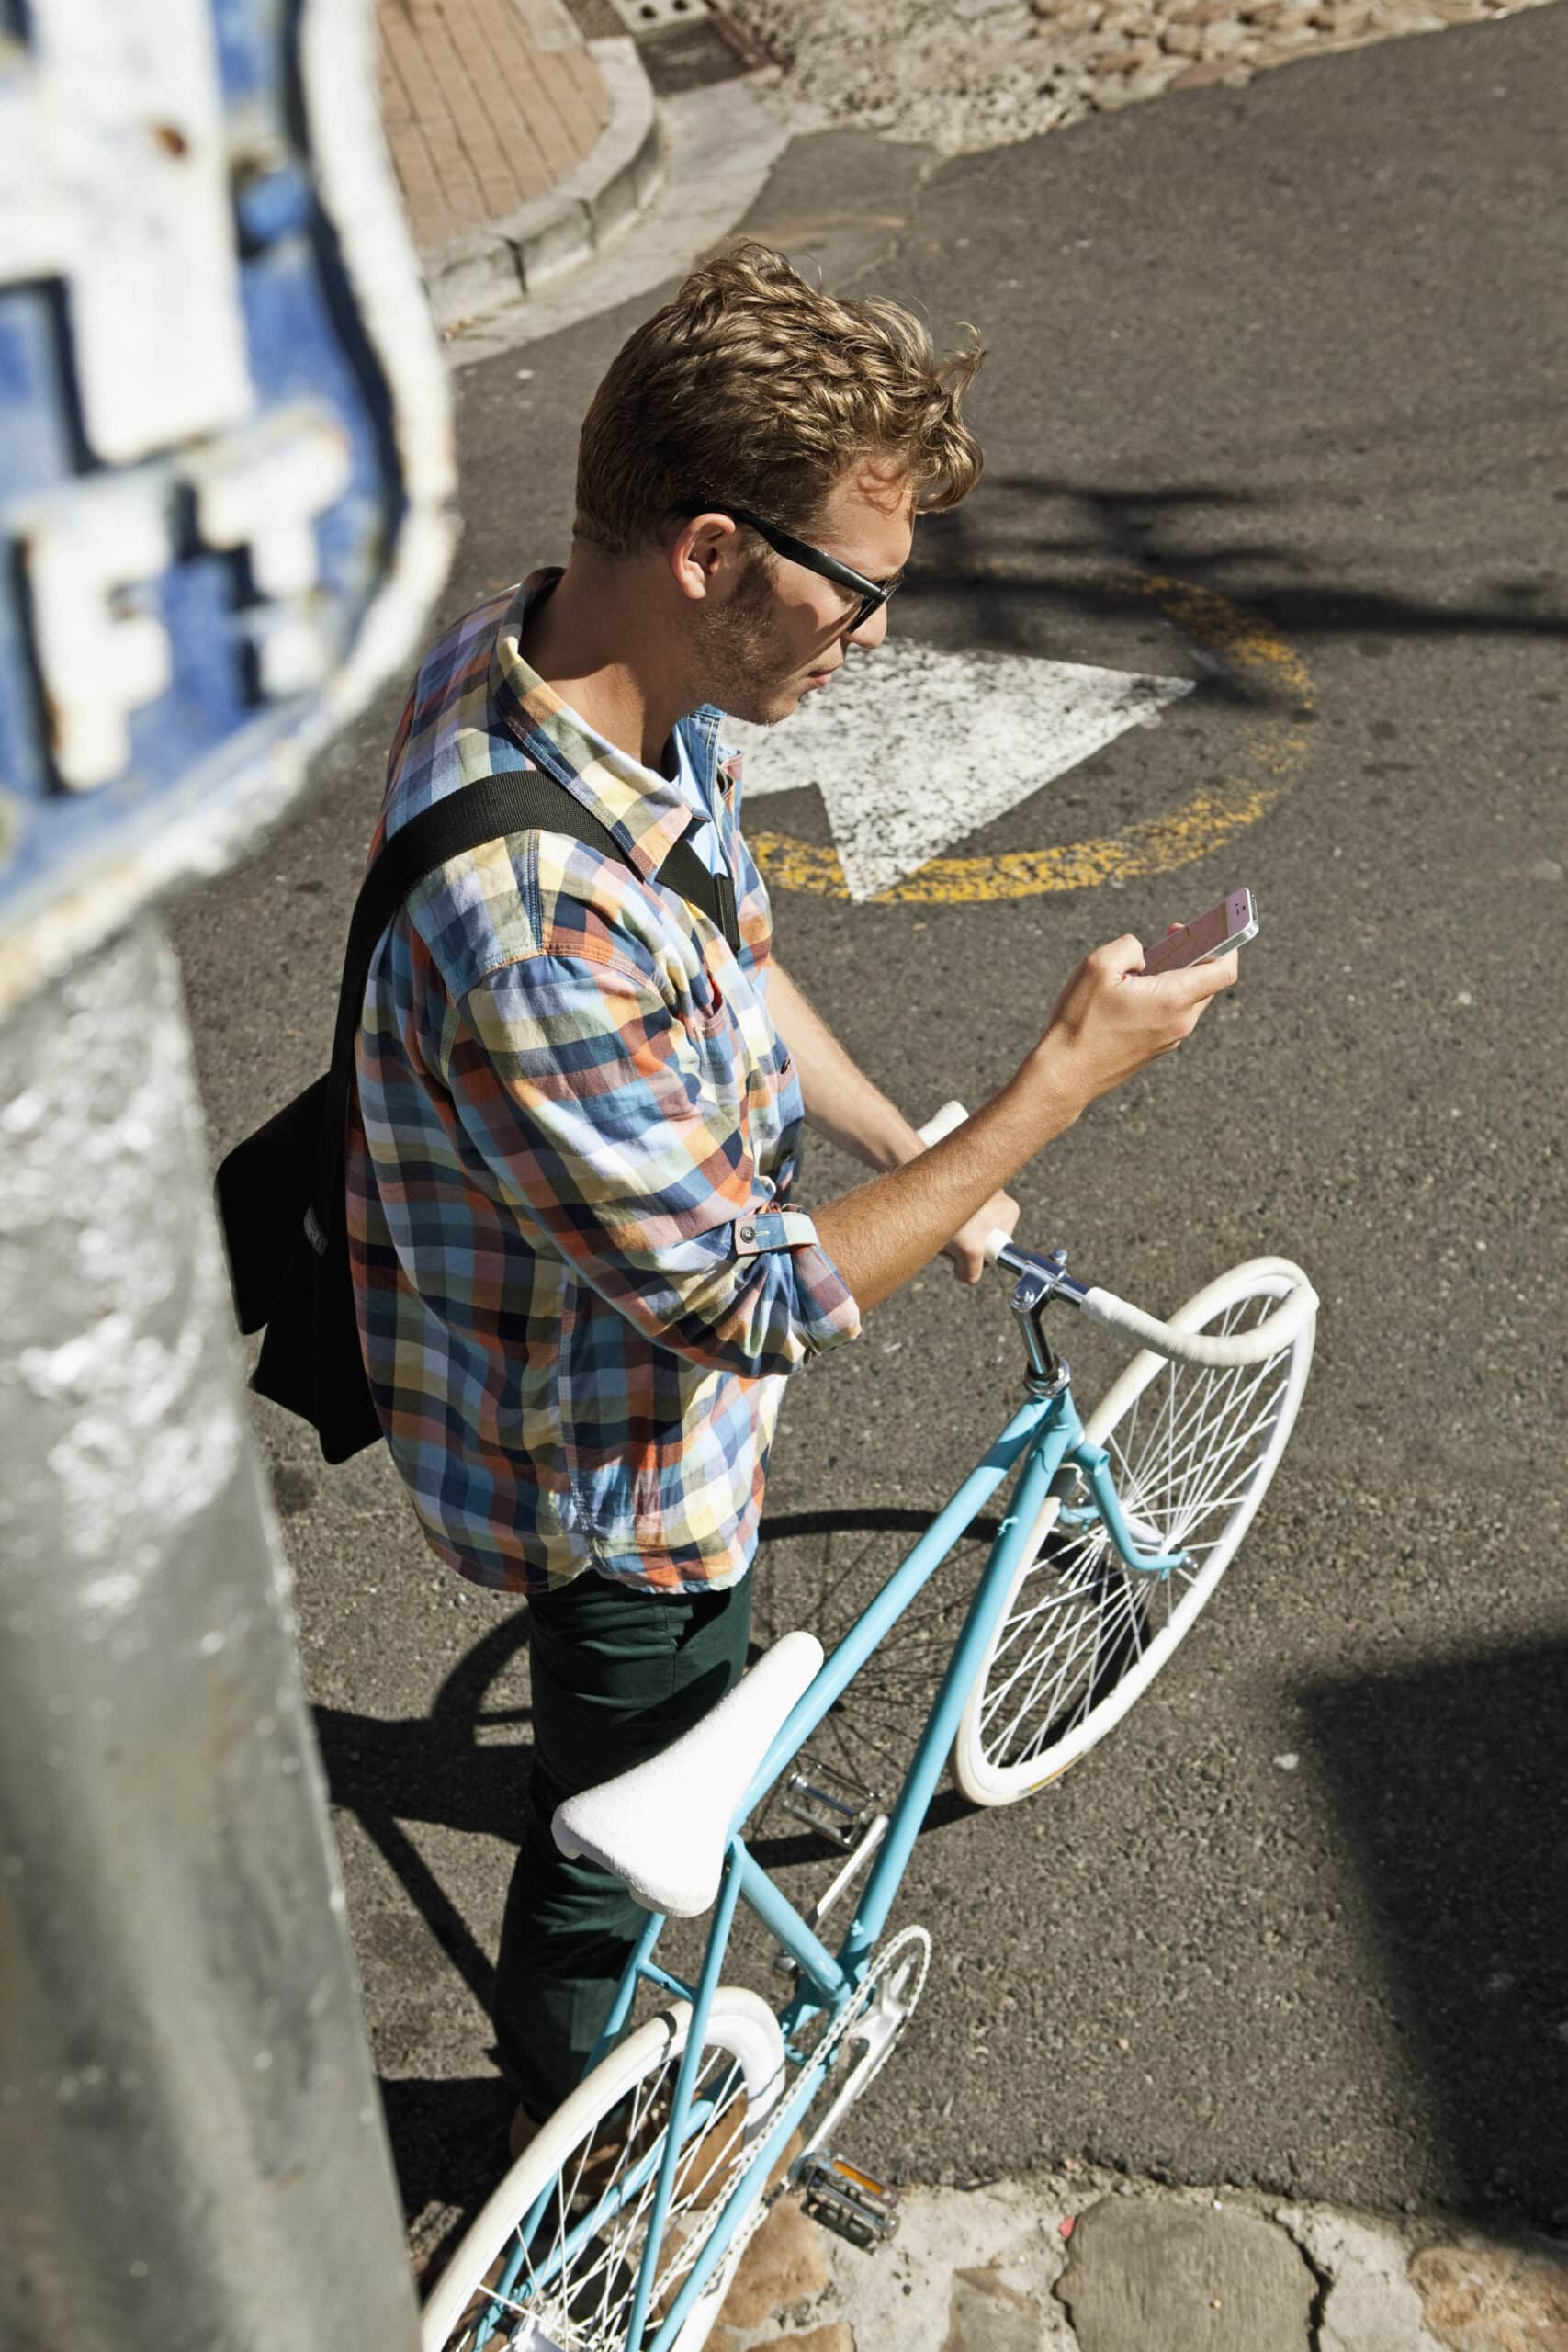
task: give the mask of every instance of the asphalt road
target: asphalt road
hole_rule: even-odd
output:
[[[1562,1579],[1564,526],[1568,526],[1568,222],[1562,190],[1568,10],[1549,8],[1168,99],[934,172],[919,152],[843,133],[795,143],[754,223],[850,281],[979,322],[991,353],[974,402],[989,469],[969,508],[925,526],[895,628],[933,649],[1021,652],[1198,679],[1197,692],[958,846],[975,859],[1112,833],[1183,808],[1217,779],[1285,782],[1271,807],[1226,847],[1131,884],[974,903],[863,905],[780,890],[780,951],[854,1052],[915,1116],[998,1083],[1037,1035],[1061,976],[1097,940],[1194,912],[1245,879],[1264,917],[1241,984],[1185,1051],[1091,1113],[1021,1181],[1026,1238],[1070,1241],[1077,1268],[1158,1308],[1260,1250],[1299,1258],[1325,1298],[1317,1363],[1295,1440],[1247,1550],[1177,1661],[1115,1737],[1045,1798],[984,1815],[947,1799],[918,1847],[900,1917],[926,1921],[937,1952],[917,2040],[863,2109],[854,2153],[909,2178],[976,2178],[1076,2151],[1192,2180],[1255,2180],[1341,2201],[1559,2212],[1568,2199],[1567,1614]],[[302,1647],[331,1775],[369,2018],[412,2219],[426,2236],[487,2178],[503,2111],[483,2007],[528,1737],[516,1611],[436,1568],[379,1459],[327,1474],[281,1419],[257,1408],[299,1584]],[[941,1263],[791,1390],[758,1570],[760,1627],[834,1626],[976,1455],[1018,1391],[1019,1354],[1000,1286],[962,1293]],[[175,909],[216,1153],[321,1063],[341,946],[396,707],[390,695],[331,753],[306,811],[243,868]],[[469,368],[457,380],[467,530],[442,612],[564,550],[576,420],[634,311]],[[847,1729],[868,1755],[912,1738],[931,1651],[898,1644]],[[1271,630],[1305,669],[1288,674],[1214,649],[1217,614]],[[761,804],[768,828],[825,841],[821,802],[807,791]],[[1113,1353],[1068,1335],[1087,1402]],[[806,1191],[825,1199],[849,1174],[822,1149]],[[933,1597],[962,1599],[964,1561]]]

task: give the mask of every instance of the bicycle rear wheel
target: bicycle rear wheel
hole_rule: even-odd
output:
[[[622,2352],[652,2211],[676,2075],[688,2037],[691,2007],[682,2001],[634,2033],[593,2071],[542,2129],[494,2192],[438,2279],[422,2312],[422,2352]],[[680,2157],[671,2201],[659,2242],[648,2339],[671,2307],[734,2188],[763,2155],[767,2121],[784,2086],[784,2049],[776,2019],[764,2002],[743,1987],[721,1986],[714,1996],[694,2097],[705,2109]],[[750,2233],[745,2221],[678,2335],[676,2352],[699,2352],[709,2337]]]
[[[1284,1350],[1259,1363],[1231,1369],[1195,1367],[1147,1350],[1134,1356],[1086,1423],[1086,1436],[1110,1453],[1112,1482],[1138,1547],[1146,1552],[1186,1550],[1190,1558],[1166,1579],[1125,1566],[1101,1521],[1060,1525],[1061,1492],[1042,1518],[1040,1544],[1016,1577],[995,1639],[969,1693],[954,1748],[954,1774],[964,1795],[980,1805],[1010,1804],[1059,1776],[1120,1720],[1166,1662],[1206,1603],[1243,1538],[1289,1440],[1310,1364],[1314,1326],[1310,1322]],[[1206,1286],[1169,1320],[1183,1330],[1225,1335],[1257,1326],[1302,1275],[1288,1261],[1260,1258],[1237,1267]]]

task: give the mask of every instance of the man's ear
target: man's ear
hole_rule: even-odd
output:
[[[718,512],[706,512],[682,523],[670,547],[670,569],[681,593],[695,603],[711,598],[730,568],[740,560],[740,532],[732,518]]]

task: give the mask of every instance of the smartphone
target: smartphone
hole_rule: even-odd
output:
[[[1245,888],[1235,890],[1192,922],[1168,933],[1147,953],[1142,972],[1152,977],[1213,958],[1254,938],[1258,925],[1251,891]]]

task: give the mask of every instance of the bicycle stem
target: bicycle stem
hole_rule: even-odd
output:
[[[1045,1335],[1043,1319],[1044,1308],[1055,1295],[1064,1295],[1078,1304],[1087,1294],[1086,1286],[1066,1274],[1066,1250],[1061,1246],[1041,1256],[1005,1244],[998,1250],[995,1261],[1020,1276],[1010,1303],[1021,1324],[1030,1367],[1026,1384],[1032,1396],[1043,1400],[1058,1396],[1069,1386],[1070,1370],[1065,1360],[1058,1357]]]

